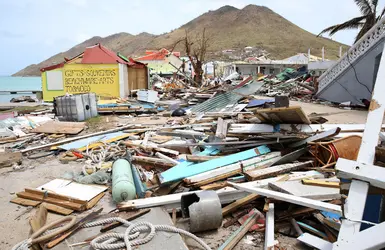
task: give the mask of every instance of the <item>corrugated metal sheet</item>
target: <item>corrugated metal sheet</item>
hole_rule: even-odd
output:
[[[259,90],[263,86],[264,82],[252,81],[250,83],[239,88],[226,93],[221,94],[191,108],[191,112],[215,112],[220,110],[230,105],[235,105],[241,99],[245,96],[253,94]]]

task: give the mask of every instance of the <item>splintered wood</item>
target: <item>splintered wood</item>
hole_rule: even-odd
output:
[[[308,124],[312,123],[310,121],[300,106],[293,106],[291,107],[283,108],[279,108],[259,109],[255,110],[255,115],[256,115],[258,119],[260,119],[262,123],[285,124]]]

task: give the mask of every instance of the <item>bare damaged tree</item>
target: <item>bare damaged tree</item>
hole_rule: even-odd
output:
[[[186,35],[184,39],[185,50],[187,55],[188,56],[193,68],[195,73],[194,80],[198,85],[202,84],[203,75],[203,71],[202,67],[205,60],[206,55],[209,44],[209,39],[206,35],[206,29],[204,28],[202,33],[200,36],[199,33],[194,41],[192,41],[188,34],[187,29],[186,31]]]

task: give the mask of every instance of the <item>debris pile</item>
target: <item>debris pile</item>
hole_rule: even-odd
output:
[[[277,75],[273,76],[267,76],[263,79],[266,84],[260,89],[260,93],[270,97],[273,97],[279,95],[284,95],[289,97],[293,100],[300,100],[304,102],[310,102],[313,96],[316,92],[315,80],[307,71],[305,67],[302,67],[296,70],[291,68],[286,69]]]
[[[112,241],[119,240],[119,249],[150,242],[155,235],[163,231],[179,233],[192,238],[203,248],[233,249],[245,237],[251,245],[255,245],[256,239],[265,232],[265,249],[285,249],[285,245],[280,245],[280,237],[297,237],[307,232],[330,242],[336,241],[341,224],[342,185],[333,168],[339,157],[356,161],[365,125],[337,124],[323,124],[326,120],[309,118],[299,106],[289,106],[288,96],[311,97],[313,85],[305,80],[309,77],[305,71],[288,69],[275,77],[259,81],[249,77],[239,82],[216,83],[199,88],[170,87],[159,76],[154,79],[154,87],[158,89],[161,99],[153,102],[143,102],[143,98],[152,99],[149,92],[139,94],[141,100],[136,99],[99,101],[96,108],[99,114],[117,114],[117,116],[98,116],[84,122],[59,121],[51,115],[28,115],[1,121],[2,129],[1,142],[6,150],[0,153],[0,167],[21,166],[23,161],[48,157],[50,161],[59,160],[60,167],[64,168],[70,164],[77,165],[76,170],[38,186],[21,187],[10,202],[25,206],[38,207],[36,214],[43,213],[47,218],[47,211],[68,216],[56,223],[68,222],[61,232],[37,237],[53,225],[40,221],[38,226],[31,223],[33,235],[27,245],[52,247],[68,240],[72,246],[89,245],[96,249],[105,249]],[[83,227],[98,227],[102,233],[122,227],[121,234],[101,234],[97,231],[82,243],[71,241],[72,235],[84,233]],[[99,203],[106,198],[115,206],[111,215],[101,215],[101,210],[82,214]],[[220,244],[205,241],[204,233],[211,230],[227,230],[228,234]],[[159,218],[166,216],[165,226],[152,226],[158,222],[149,220],[157,210]],[[94,119],[101,119],[102,125],[110,125],[109,129],[90,130]],[[135,232],[144,232],[148,227],[153,233],[141,242]],[[259,90],[276,99],[258,99],[255,95]],[[187,249],[180,237],[176,249]],[[147,221],[138,224],[137,218]]]

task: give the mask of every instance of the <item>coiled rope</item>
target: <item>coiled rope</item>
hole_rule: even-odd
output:
[[[144,222],[132,223],[118,217],[112,217],[114,218],[109,218],[98,221],[85,224],[84,227],[91,227],[98,226],[114,222],[119,222],[123,224],[128,227],[124,233],[109,233],[101,235],[92,240],[90,244],[92,248],[96,249],[105,250],[124,249],[131,250],[131,247],[140,245],[145,244],[151,241],[155,235],[157,231],[161,231],[173,233],[178,233],[191,238],[201,245],[205,250],[211,250],[211,248],[203,241],[193,234],[184,230],[177,228],[173,226],[165,225],[154,225],[148,222]],[[150,232],[143,238],[137,239],[142,232]],[[125,242],[117,242],[122,240]]]
[[[109,233],[101,235],[92,240],[90,244],[92,248],[100,250],[105,250],[124,249],[131,250],[131,247],[145,244],[151,241],[156,234],[157,231],[162,231],[172,233],[177,233],[191,238],[201,245],[206,250],[211,250],[211,248],[203,241],[193,234],[184,230],[168,225],[154,225],[148,222],[144,222],[132,223],[118,217],[113,217],[93,222],[89,222],[82,227],[86,228],[98,226],[115,222],[119,222],[128,227],[124,233]],[[46,241],[68,230],[76,223],[76,216],[67,216],[44,226],[36,232],[30,236],[30,238],[19,243],[12,248],[12,250],[27,250],[34,244]],[[149,232],[144,238],[138,238],[140,233]],[[62,224],[64,222],[68,222],[66,225],[57,229],[57,226]],[[124,242],[117,242],[122,241]]]

